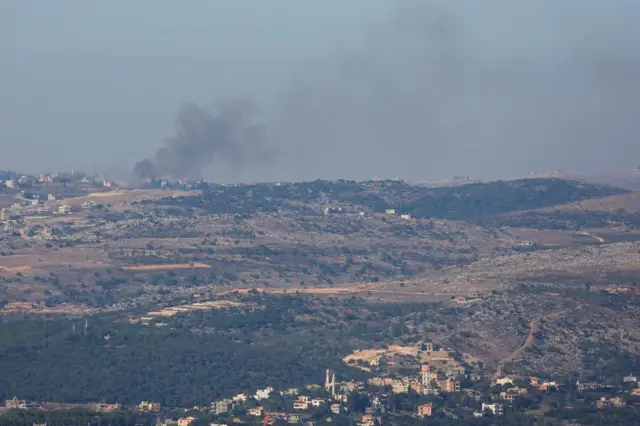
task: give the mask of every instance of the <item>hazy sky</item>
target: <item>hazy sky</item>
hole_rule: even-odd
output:
[[[4,0],[0,2],[0,167],[31,171],[75,168],[88,171],[112,168],[129,171],[136,161],[153,156],[165,138],[174,135],[176,111],[187,101],[209,106],[227,100],[250,99],[259,105],[268,136],[271,153],[269,162],[247,162],[241,167],[216,161],[205,169],[205,177],[223,181],[244,180],[393,177],[429,179],[459,175],[494,177],[562,168],[573,171],[609,171],[640,166],[640,4],[637,0],[419,1],[381,0],[205,0],[171,1]]]

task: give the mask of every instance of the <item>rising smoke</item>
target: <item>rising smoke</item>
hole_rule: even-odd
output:
[[[365,37],[362,43],[342,46],[333,58],[312,63],[299,79],[285,88],[280,102],[271,108],[275,119],[270,121],[268,139],[264,126],[254,124],[255,111],[232,105],[213,113],[195,105],[185,106],[178,115],[177,133],[152,158],[136,164],[137,176],[199,177],[209,164],[219,162],[240,169],[267,155],[274,160],[266,174],[255,175],[256,179],[312,179],[320,177],[366,178],[379,174],[416,178],[462,175],[495,177],[561,168],[579,171],[614,170],[640,154],[637,136],[640,132],[640,64],[637,37],[612,30],[606,20],[586,21],[570,9],[563,10],[561,3],[546,0],[528,4],[525,12],[520,12],[521,4],[496,1],[479,2],[445,1],[401,1],[396,14]],[[490,10],[498,11],[504,19],[491,28]]]
[[[266,142],[266,131],[264,125],[255,121],[258,109],[251,101],[239,100],[228,102],[213,110],[192,103],[183,105],[178,112],[176,120],[176,134],[165,141],[164,145],[156,152],[153,158],[147,158],[135,164],[133,172],[138,179],[161,178],[180,178],[191,179],[201,177],[204,168],[217,161],[230,164],[235,167],[240,168],[251,162],[262,162],[270,160],[271,153]]]

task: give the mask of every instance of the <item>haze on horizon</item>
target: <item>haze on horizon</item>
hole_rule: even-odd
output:
[[[610,2],[591,0],[482,1],[326,0],[315,2],[284,0],[188,1],[149,0],[108,2],[5,0],[0,7],[0,167],[29,171],[74,169],[128,174],[137,161],[155,157],[169,137],[187,147],[179,163],[164,167],[219,181],[336,179],[383,176],[422,180],[462,175],[490,178],[561,169],[577,172],[610,172],[640,165],[640,31],[637,27],[640,3],[629,0]],[[252,138],[243,150],[231,149],[236,140],[192,145],[189,132],[176,133],[176,114],[185,103],[197,112],[226,102],[239,100],[255,105],[260,138]]]

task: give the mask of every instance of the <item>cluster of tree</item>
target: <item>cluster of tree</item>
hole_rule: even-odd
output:
[[[301,296],[277,296],[251,295],[245,299],[260,306],[238,309],[188,313],[173,318],[168,328],[130,324],[116,317],[102,315],[90,317],[86,335],[83,322],[74,326],[68,319],[50,320],[11,320],[0,324],[0,399],[16,396],[37,400],[81,402],[101,401],[131,404],[144,400],[152,400],[175,406],[205,405],[215,398],[258,389],[269,385],[282,388],[310,383],[323,383],[323,369],[329,367],[346,377],[365,377],[365,373],[344,365],[339,357],[353,348],[340,330],[350,328],[339,322],[329,325],[313,320],[313,314]],[[304,315],[311,319],[302,321]]]
[[[151,425],[155,423],[154,419],[139,413],[126,412],[108,413],[99,413],[93,412],[83,409],[61,410],[48,411],[42,410],[32,410],[28,411],[15,409],[12,409],[0,415],[0,426],[31,426],[37,424],[45,424],[48,426],[86,425],[91,426],[120,426]]]
[[[431,217],[461,220],[474,220],[486,216],[522,210],[528,210],[587,199],[629,192],[621,189],[558,179],[524,179],[513,181],[501,181],[486,183],[477,183],[453,187],[430,188],[398,181],[367,182],[343,181],[318,181],[298,183],[225,186],[210,186],[202,196],[191,196],[162,199],[158,204],[182,208],[183,215],[196,209],[211,214],[225,213],[229,214],[236,213],[274,212],[281,210],[306,210],[298,204],[292,205],[290,200],[307,204],[329,202],[360,207],[369,212],[382,212],[389,208],[418,217]]]
[[[489,217],[483,219],[482,223],[494,226],[507,226],[540,229],[563,230],[576,230],[605,227],[613,224],[625,226],[631,229],[636,229],[640,228],[640,213],[621,211],[562,211],[561,210],[548,212],[530,212],[497,218]]]

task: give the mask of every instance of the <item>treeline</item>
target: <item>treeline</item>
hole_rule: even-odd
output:
[[[22,410],[12,409],[0,415],[0,426],[32,426],[36,424],[45,424],[48,426],[73,426],[77,425],[100,426],[120,426],[151,425],[155,424],[155,419],[143,414],[129,412],[107,413],[97,413],[82,409],[62,410],[45,411],[43,410],[32,410],[28,411]]]
[[[523,179],[521,180],[471,184],[454,187],[430,188],[398,181],[367,182],[343,181],[318,181],[298,183],[225,186],[214,186],[204,191],[203,196],[189,196],[163,199],[154,203],[177,208],[181,214],[189,215],[197,211],[212,214],[231,214],[265,212],[276,212],[281,210],[304,211],[309,209],[298,204],[294,205],[290,201],[302,203],[329,203],[357,206],[368,212],[383,212],[387,209],[395,209],[397,213],[404,213],[423,218],[438,218],[460,220],[475,220],[486,216],[522,210],[529,210],[588,199],[629,192],[621,189],[559,179]]]
[[[340,359],[340,352],[350,348],[340,336],[348,327],[338,322],[332,325],[313,319],[314,315],[301,296],[273,297],[249,296],[246,300],[257,305],[234,309],[183,314],[171,319],[168,327],[133,325],[115,317],[102,315],[89,317],[86,336],[83,325],[74,327],[70,320],[14,320],[0,323],[0,400],[15,397],[37,400],[75,402],[98,402],[133,404],[143,400],[154,400],[170,406],[190,406],[207,404],[213,399],[259,389],[269,385],[280,388],[322,382],[324,368],[332,368],[342,377],[366,377],[363,372],[344,365]]]
[[[578,230],[590,228],[601,228],[613,225],[625,226],[630,229],[640,229],[640,213],[623,211],[552,211],[550,212],[530,212],[508,216],[502,216],[498,218],[490,217],[483,219],[482,223],[494,226],[506,226],[526,228],[558,230]]]

